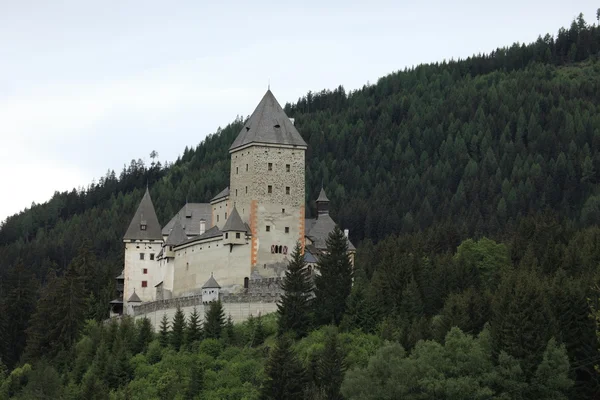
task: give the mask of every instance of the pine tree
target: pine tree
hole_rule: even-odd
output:
[[[326,242],[327,246],[326,253],[319,257],[317,268],[318,273],[315,279],[315,304],[318,305],[315,309],[315,313],[318,319],[321,324],[327,324],[332,323],[337,325],[341,322],[346,306],[346,301],[351,292],[352,284],[352,265],[348,255],[348,241],[343,232],[337,227],[331,232]]]
[[[194,307],[193,311],[190,315],[186,330],[185,341],[188,346],[201,339],[202,334],[199,315],[198,315],[196,307]]]
[[[173,319],[173,321],[170,339],[171,344],[177,352],[179,350],[184,342],[184,333],[186,326],[185,317],[181,309],[178,305]]]
[[[259,313],[259,316],[254,320],[252,336],[252,340],[251,347],[255,347],[260,345],[264,342],[266,335],[262,321],[262,317]]]
[[[193,361],[191,369],[190,380],[187,388],[185,398],[188,400],[192,400],[196,399],[201,392],[203,388],[203,380],[204,376],[203,371],[200,367],[197,362]]]
[[[166,313],[165,313],[162,318],[160,326],[159,339],[160,343],[162,347],[167,347],[169,343],[169,324],[168,319]]]
[[[153,328],[150,320],[146,317],[144,317],[139,324],[138,335],[137,333],[136,343],[134,347],[134,353],[140,353],[145,352],[149,344],[153,339],[154,334],[153,333]]]
[[[281,334],[288,332],[293,332],[296,337],[302,337],[306,335],[310,328],[310,322],[311,305],[310,303],[311,293],[313,289],[310,274],[303,256],[300,243],[297,243],[293,253],[283,280],[281,287],[284,293],[277,305],[278,309],[278,333]]]
[[[224,320],[224,313],[222,305],[219,299],[218,301],[211,302],[209,307],[205,314],[204,330],[204,334],[205,338],[219,339],[221,336],[225,321]]]
[[[339,343],[337,332],[330,332],[326,338],[324,349],[317,362],[317,373],[316,375],[317,385],[327,400],[343,400],[340,390],[345,372],[347,368],[344,354]]]
[[[280,335],[277,339],[276,343],[267,361],[265,368],[267,379],[263,387],[261,398],[265,400],[279,400],[283,399],[290,400],[299,400],[303,399],[304,392],[306,381],[306,372],[302,366],[292,348],[292,340],[286,335]]]
[[[234,325],[232,320],[231,315],[229,315],[226,322],[225,327],[225,337],[229,345],[234,345],[236,341],[235,338],[235,332]]]

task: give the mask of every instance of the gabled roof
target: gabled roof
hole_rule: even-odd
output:
[[[214,278],[213,274],[211,272],[211,276],[208,280],[202,287],[202,289],[209,288],[221,288],[221,287]]]
[[[200,221],[204,219],[206,228],[209,226],[212,218],[211,205],[207,203],[186,203],[180,210],[162,229],[162,234],[165,236],[170,235],[174,227],[175,221],[179,220],[180,223],[186,235],[189,236],[199,235],[200,231]]]
[[[231,151],[239,147],[252,143],[263,143],[302,146],[306,147],[307,145],[274,96],[272,92],[268,90],[246,123],[229,149]]]
[[[173,227],[166,241],[164,245],[173,246],[180,244],[188,239],[179,219],[176,219],[174,223]]]
[[[192,237],[184,242],[179,244],[180,245],[186,244],[206,239],[222,236],[222,231],[215,225],[204,233],[204,234]]]
[[[222,198],[229,196],[230,192],[230,191],[229,187],[226,187],[225,189],[220,192],[210,200],[211,203]]]
[[[160,225],[152,202],[148,188],[147,188],[145,193],[129,226],[123,238],[129,240],[162,240]],[[145,226],[145,230],[142,230],[142,226]]]
[[[319,195],[316,201],[317,202],[329,202],[329,199],[328,199],[324,190],[323,187],[322,187]]]
[[[234,231],[241,232],[246,232],[246,226],[242,220],[235,206],[234,205],[233,209],[221,231],[224,232]]]
[[[128,302],[142,302],[138,295],[136,294],[135,289],[133,293],[128,300]]]
[[[305,236],[309,238],[314,244],[315,248],[320,249],[326,249],[327,245],[326,242],[330,233],[334,230],[336,224],[328,214],[321,214],[318,219],[307,219],[305,222]],[[354,245],[348,240],[348,250],[355,250]]]

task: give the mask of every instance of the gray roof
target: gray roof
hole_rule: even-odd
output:
[[[233,209],[221,231],[224,232],[234,231],[241,232],[246,232],[246,225],[242,220],[235,206],[234,205]]]
[[[174,223],[173,227],[168,237],[165,242],[165,245],[174,246],[180,244],[188,239],[179,219],[176,219]]]
[[[122,271],[120,275],[115,278],[116,279],[125,279],[124,275],[124,271]]]
[[[222,236],[222,232],[217,226],[213,226],[213,227],[206,231],[204,234],[193,237],[189,239],[184,242],[179,244],[180,245],[186,244],[205,239],[207,239],[215,237]]]
[[[226,187],[225,189],[220,192],[210,200],[212,204],[213,201],[229,196],[230,192],[230,191],[229,187]]]
[[[221,287],[214,278],[213,274],[211,272],[211,276],[208,280],[202,287],[203,289],[208,288],[221,288]]]
[[[325,192],[323,188],[322,187],[319,195],[316,201],[317,202],[329,202],[329,199],[327,197]]]
[[[162,240],[160,226],[150,195],[148,187],[123,238],[129,240]],[[140,229],[142,225],[145,225],[145,230]]]
[[[275,98],[272,92],[268,90],[246,123],[229,149],[231,151],[239,147],[252,143],[284,144],[289,145],[302,146],[306,147],[307,145],[293,124],[289,119]]]
[[[305,250],[304,257],[304,261],[307,263],[317,263],[318,261],[316,257],[309,251]]]
[[[199,235],[200,231],[200,220],[205,220],[206,228],[210,225],[212,216],[211,205],[207,203],[187,203],[162,229],[162,234],[166,236],[170,234],[174,226],[176,220],[179,220],[183,229],[187,236],[192,236]]]
[[[136,294],[135,289],[133,293],[128,300],[128,302],[142,302],[138,295]]]
[[[324,249],[327,247],[326,242],[330,233],[334,230],[336,224],[328,214],[321,214],[318,219],[305,219],[305,236],[309,238],[317,249]],[[348,239],[348,250],[355,250],[354,246]]]

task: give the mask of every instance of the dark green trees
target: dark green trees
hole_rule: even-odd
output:
[[[319,304],[315,309],[315,314],[319,323],[324,324],[332,323],[338,325],[341,321],[346,308],[346,301],[351,292],[353,271],[351,262],[348,253],[348,242],[343,232],[336,226],[333,232],[328,236],[326,253],[320,256],[317,267],[318,273],[315,279],[315,304]]]
[[[204,328],[204,338],[219,339],[223,330],[225,322],[224,312],[223,309],[222,304],[219,299],[218,301],[211,302],[205,314]]]
[[[161,346],[165,347],[168,346],[169,342],[170,335],[169,328],[169,324],[168,319],[166,314],[166,312],[161,320],[159,335],[159,339]]]
[[[194,307],[193,311],[190,315],[185,334],[185,341],[187,345],[190,345],[197,341],[199,341],[202,337],[202,330],[200,320],[197,311],[196,307]]]
[[[278,304],[278,332],[280,335],[291,331],[295,337],[303,337],[308,333],[311,323],[311,308],[310,299],[312,295],[312,284],[310,275],[302,253],[302,248],[298,242],[293,252],[284,278],[281,287],[284,292]]]
[[[153,329],[151,322],[148,318],[143,318],[139,324],[138,330],[138,334],[136,338],[136,342],[134,347],[132,348],[135,353],[145,352],[148,347],[149,343],[152,341],[154,336]]]
[[[170,337],[171,344],[176,351],[179,351],[184,342],[184,335],[186,326],[185,317],[180,307],[178,306],[175,314],[173,320],[172,328],[171,332]]]
[[[277,339],[276,345],[272,350],[266,365],[265,370],[267,376],[267,380],[264,384],[262,391],[261,399],[268,400],[278,400],[282,399],[293,400],[299,400],[303,399],[306,380],[306,375],[305,371],[294,352],[292,348],[292,340],[286,335],[280,335]]]

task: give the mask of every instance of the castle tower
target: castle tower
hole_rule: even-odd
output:
[[[291,252],[298,241],[304,244],[305,192],[305,152],[307,145],[269,89],[229,149],[231,157],[231,168],[229,198],[243,219],[250,227],[252,236],[251,265],[261,276],[275,276],[281,273],[281,266],[287,264],[286,255]]]
[[[142,302],[154,300],[155,291],[154,286],[157,282],[158,265],[156,255],[160,252],[163,240],[161,229],[148,189],[147,189],[123,238],[125,246],[124,267],[124,288],[123,299],[130,299],[135,292],[138,299]],[[129,310],[128,306],[124,303],[124,310]]]

